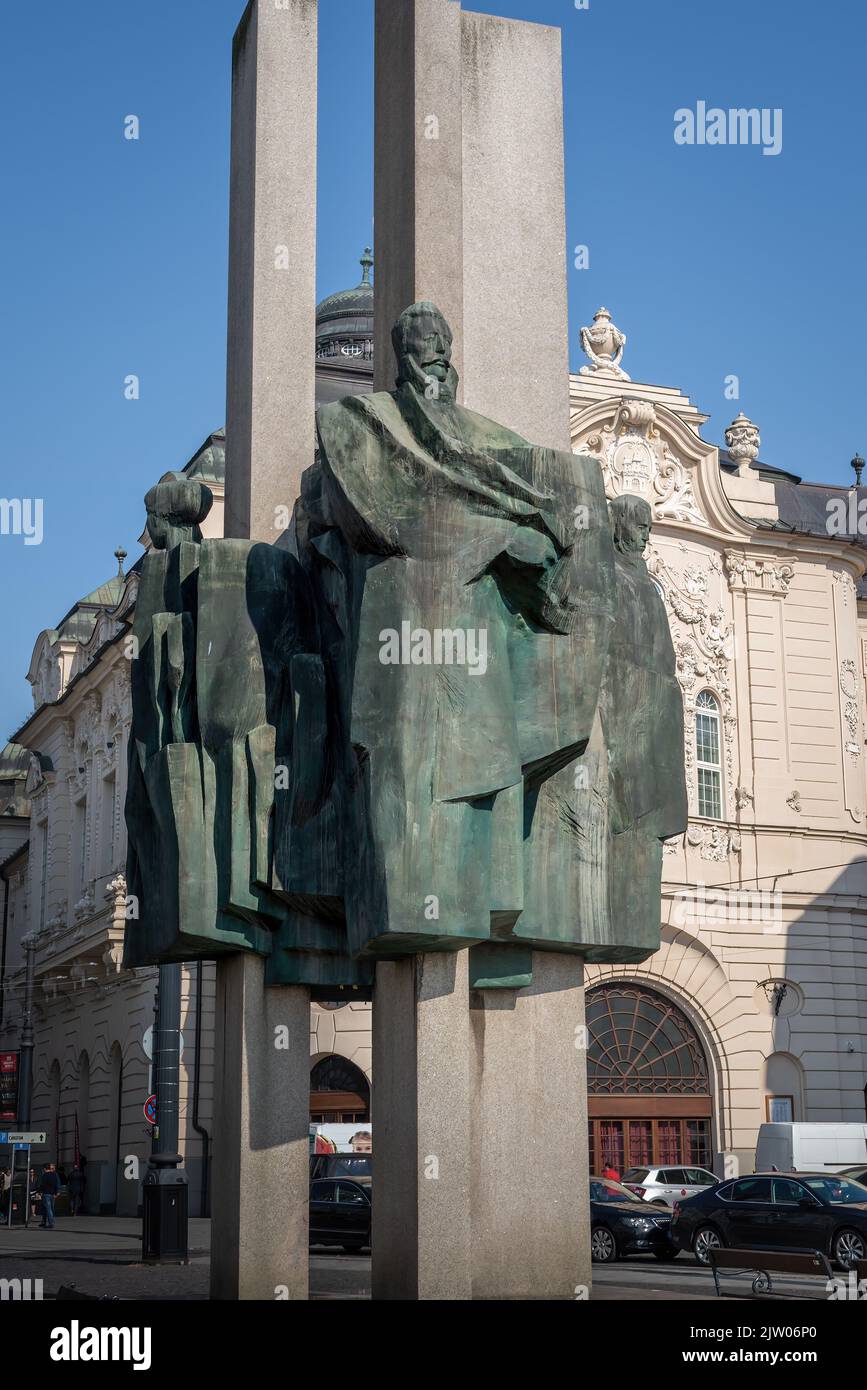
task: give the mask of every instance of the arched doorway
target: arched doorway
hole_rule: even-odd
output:
[[[345,1123],[370,1122],[370,1087],[364,1073],[348,1059],[338,1054],[331,1054],[317,1061],[311,1071],[310,1118],[312,1123]]]
[[[707,1062],[697,1034],[683,1012],[663,996],[633,983],[601,985],[587,995],[588,1057],[588,1104],[591,1172],[598,1172],[606,1159],[613,1162],[618,1171],[651,1165],[690,1164],[712,1169],[711,1100]]]

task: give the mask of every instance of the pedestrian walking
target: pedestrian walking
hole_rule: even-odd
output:
[[[60,1181],[54,1165],[50,1163],[44,1165],[42,1176],[40,1180],[40,1190],[42,1201],[42,1220],[40,1224],[42,1228],[53,1229],[55,1225],[54,1202],[60,1190]]]
[[[67,1183],[70,1200],[70,1215],[75,1216],[80,1213],[83,1202],[85,1179],[81,1168],[76,1164],[69,1174]]]
[[[31,1217],[35,1218],[39,1212],[41,1205],[41,1196],[39,1178],[35,1167],[31,1167],[29,1172],[28,1185],[28,1191]]]

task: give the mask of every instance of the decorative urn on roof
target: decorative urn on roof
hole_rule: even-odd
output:
[[[758,427],[741,412],[725,431],[725,435],[730,460],[737,465],[739,476],[748,476],[752,462],[758,457],[761,441]]]
[[[631,380],[626,372],[619,366],[627,340],[625,335],[613,323],[609,311],[603,306],[596,312],[591,327],[582,327],[580,334],[582,349],[591,362],[592,366],[585,366],[580,369],[581,375],[602,374],[616,377],[623,380]]]

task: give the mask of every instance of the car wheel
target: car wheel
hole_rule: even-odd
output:
[[[591,1237],[591,1258],[594,1263],[608,1263],[616,1261],[618,1257],[616,1242],[610,1230],[602,1225],[593,1229]]]
[[[653,1252],[656,1259],[665,1262],[670,1262],[677,1258],[681,1252],[677,1249],[669,1250],[656,1250]]]
[[[698,1261],[703,1265],[709,1265],[709,1255],[711,1250],[723,1248],[723,1241],[717,1229],[713,1226],[706,1225],[700,1227],[696,1232],[693,1242],[693,1251]]]
[[[838,1232],[834,1237],[833,1246],[833,1253],[835,1261],[843,1268],[848,1270],[856,1267],[858,1262],[867,1259],[867,1242],[861,1232],[848,1228]]]

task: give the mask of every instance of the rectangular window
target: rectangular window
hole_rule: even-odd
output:
[[[721,781],[720,772],[711,768],[698,767],[698,814],[704,817],[716,819],[721,819],[722,815],[721,798]]]
[[[719,748],[719,725],[716,717],[697,712],[696,717],[696,743],[697,757],[700,762],[718,766],[720,761]]]
[[[115,806],[116,784],[114,775],[104,779],[102,784],[101,833],[101,873],[107,876],[114,867]]]
[[[74,829],[73,852],[75,856],[74,875],[74,882],[77,882],[79,893],[83,892],[86,880],[87,860],[87,844],[86,840],[87,822],[87,800],[85,798],[74,806]]]
[[[767,1101],[767,1117],[769,1122],[776,1123],[786,1123],[793,1122],[793,1098],[789,1096],[768,1096]]]
[[[39,931],[45,927],[48,867],[47,863],[48,849],[48,830],[47,821],[40,826],[39,842],[40,846],[40,861],[39,865],[40,879]]]

